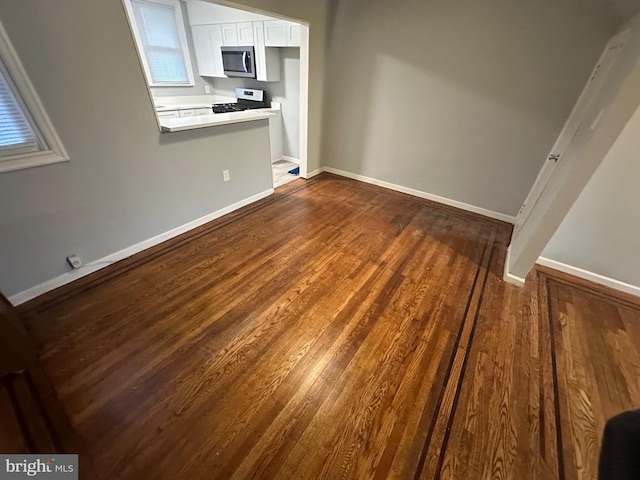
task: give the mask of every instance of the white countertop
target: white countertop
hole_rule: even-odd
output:
[[[192,116],[179,118],[159,118],[161,132],[174,132],[222,125],[273,118],[281,108],[280,103],[272,102],[271,108],[255,109],[236,112]],[[166,97],[154,97],[154,105],[157,112],[202,108],[208,108],[217,103],[237,103],[237,98],[218,95],[196,95],[192,96]]]
[[[182,118],[159,118],[162,133],[163,132],[174,132],[230,124],[267,119],[276,116],[273,108],[266,108],[264,109],[257,109],[226,113],[186,117]]]
[[[184,109],[209,108],[214,104],[219,103],[233,103],[237,102],[237,98],[218,95],[194,95],[192,96],[160,97],[154,97],[154,104],[156,111],[160,112]]]
[[[182,104],[178,106],[156,106],[155,108],[157,112],[162,112],[178,110],[183,109],[211,108],[212,102],[207,104]],[[222,101],[218,103],[223,103]]]

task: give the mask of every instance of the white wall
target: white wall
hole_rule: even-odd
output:
[[[329,51],[324,142],[324,156],[326,165],[510,215],[516,214],[608,38],[617,27],[617,18],[599,1],[554,0],[526,1],[486,1],[340,0]]]
[[[213,93],[221,95],[235,96],[235,88],[240,87],[263,89],[268,93],[270,101],[281,102],[283,126],[283,154],[298,159],[300,158],[299,140],[300,136],[300,48],[280,48],[281,66],[281,80],[277,82],[260,82],[251,79],[233,78],[212,78]]]
[[[272,187],[267,120],[168,134],[159,133],[152,105],[121,1],[101,0],[17,0],[0,2],[0,17],[70,157],[70,162],[0,174],[0,292],[11,295],[67,272],[64,258],[75,252],[86,262],[103,257],[208,214]],[[224,184],[221,172],[224,167],[230,170],[232,181]]]
[[[543,252],[543,257],[623,282],[640,287],[640,182],[640,108],[633,116],[569,212]]]

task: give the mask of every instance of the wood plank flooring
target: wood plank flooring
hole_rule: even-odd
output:
[[[519,479],[594,478],[601,432],[606,418],[623,410],[640,406],[640,309],[635,301],[598,292],[547,270],[536,271],[522,290],[501,281],[510,225],[377,187],[325,174],[308,181],[295,180],[268,198],[23,306],[29,329],[39,344],[43,361],[69,417],[82,438],[100,479],[351,478],[355,479],[510,478]]]

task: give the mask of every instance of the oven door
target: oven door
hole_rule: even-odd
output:
[[[250,46],[242,47],[221,47],[224,71],[225,75],[229,77],[233,77],[256,78],[255,63],[254,47]]]

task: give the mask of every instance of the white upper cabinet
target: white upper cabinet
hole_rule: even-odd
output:
[[[256,79],[260,81],[280,81],[280,51],[276,48],[265,48],[264,22],[253,22],[253,29],[255,45]]]
[[[254,40],[254,30],[252,22],[244,22],[236,24],[237,30],[238,44],[241,46],[251,46],[255,45]]]
[[[198,73],[202,76],[215,77],[221,77],[225,78],[221,52],[220,48],[223,44],[222,30],[220,25],[202,25],[202,26],[192,26],[192,35],[194,43],[194,47],[198,69]]]
[[[210,26],[196,26],[191,27],[194,46],[195,55],[198,69],[198,73],[202,76],[214,76],[214,59],[211,45],[209,35]]]
[[[265,37],[265,45],[268,47],[300,47],[300,25],[292,22],[281,20],[270,20],[268,21],[264,21]]]
[[[234,22],[234,24],[225,24],[221,25],[222,29],[222,33],[223,43],[224,46],[239,46],[238,39],[238,35],[237,26]]]
[[[220,25],[209,26],[209,35],[211,50],[213,56],[214,70],[214,74],[211,76],[225,78],[224,69],[221,48],[224,44],[223,39],[222,29]]]
[[[288,23],[287,28],[287,46],[292,47],[300,47],[301,41],[300,43],[301,27],[299,24],[295,24],[290,22],[286,22]]]
[[[272,21],[264,21],[265,37],[265,46],[276,47],[286,46],[287,42],[287,38],[286,23],[283,21],[274,20]]]

